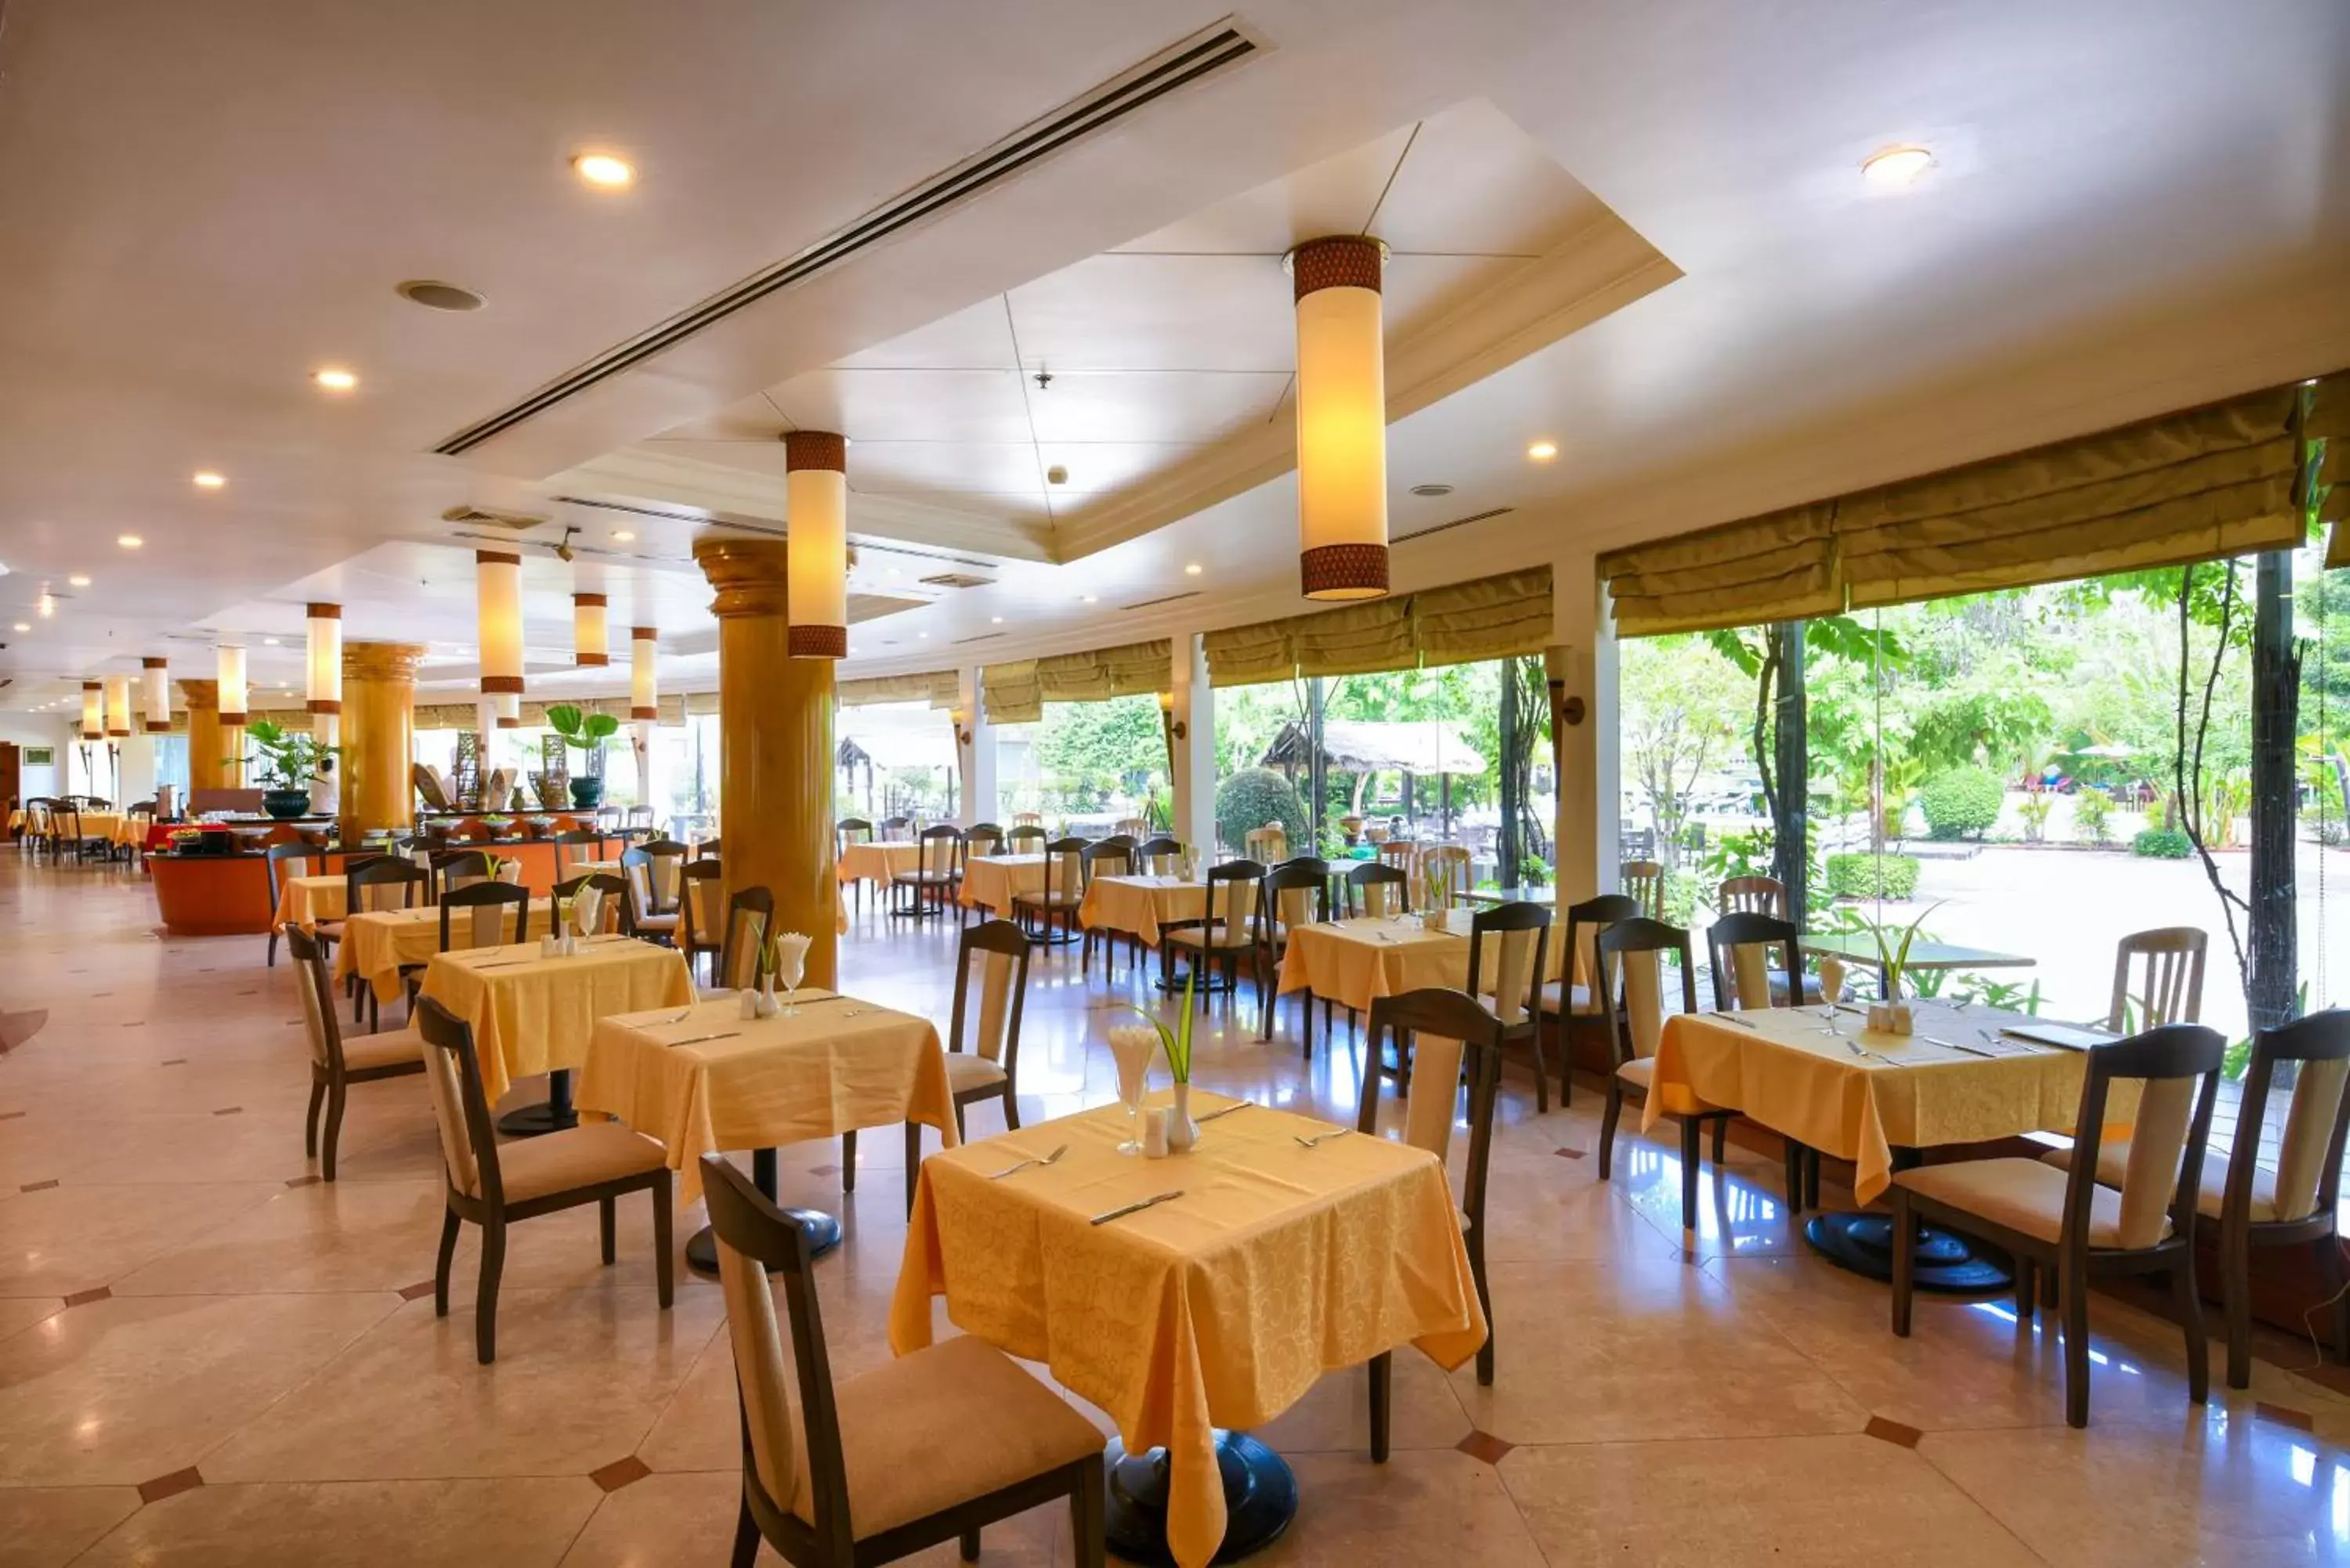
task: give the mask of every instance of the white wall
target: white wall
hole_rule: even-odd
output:
[[[63,775],[71,728],[67,722],[54,717],[18,713],[0,715],[0,741],[25,746],[47,746],[56,749],[58,765],[54,769],[25,767],[20,786],[24,795],[53,794],[63,792]]]

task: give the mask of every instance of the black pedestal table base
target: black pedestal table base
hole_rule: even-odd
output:
[[[806,1231],[812,1257],[819,1257],[839,1247],[843,1230],[837,1218],[822,1210],[808,1209],[783,1209],[783,1214]],[[705,1226],[688,1240],[684,1252],[689,1266],[699,1272],[714,1275],[718,1271],[717,1247],[713,1230]],[[778,1172],[776,1151],[771,1148],[754,1150],[754,1182],[761,1193],[772,1200],[777,1196]]]
[[[1247,1434],[1219,1430],[1216,1435],[1216,1456],[1225,1497],[1227,1520],[1225,1538],[1211,1561],[1218,1563],[1235,1563],[1270,1545],[1284,1533],[1297,1511],[1297,1488],[1293,1470],[1276,1452]],[[1115,1438],[1107,1447],[1107,1542],[1111,1553],[1129,1563],[1158,1568],[1175,1568],[1166,1540],[1166,1511],[1169,1487],[1168,1460],[1163,1448],[1132,1455]]]
[[[1915,1251],[1914,1284],[1918,1290],[1943,1293],[1981,1295],[2012,1289],[2014,1277],[2001,1255],[1987,1249],[1980,1251],[1963,1237],[1942,1228],[1920,1224]],[[1893,1219],[1882,1212],[1831,1211],[1816,1215],[1806,1224],[1805,1237],[1814,1250],[1839,1266],[1877,1281],[1892,1279]]]
[[[545,1102],[518,1108],[499,1120],[498,1130],[512,1137],[536,1137],[577,1127],[577,1119],[573,1103],[571,1072],[558,1069],[549,1074],[549,1098]]]

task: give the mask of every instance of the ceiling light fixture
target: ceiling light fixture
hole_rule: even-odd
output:
[[[1381,597],[1389,590],[1381,286],[1387,246],[1368,235],[1338,235],[1307,241],[1284,259],[1292,276],[1296,327],[1296,439],[1301,587],[1307,598],[1341,601]]]
[[[68,577],[69,586],[78,588],[90,587],[91,580],[88,576],[77,574]]]
[[[332,392],[340,393],[355,389],[358,384],[358,376],[348,369],[334,367],[326,367],[316,371],[312,379],[320,389]]]
[[[1000,625],[1003,623],[1003,618],[1000,616],[991,618],[991,624]]]
[[[118,536],[118,546],[124,549],[135,550],[143,547],[144,539],[140,535],[126,534]]]
[[[1187,576],[1200,576],[1203,571],[1203,566],[1198,563],[1191,563],[1186,566],[1184,569]]]
[[[14,623],[14,631],[17,633],[27,633],[32,629],[29,623]]]
[[[192,482],[199,489],[216,490],[223,488],[226,482],[224,476],[216,472],[207,471],[200,471],[192,475]]]
[[[783,434],[786,459],[786,652],[789,657],[836,659],[847,657],[847,548],[846,535],[846,441],[837,432],[798,431]]]
[[[1081,602],[1090,604],[1097,602],[1097,596],[1091,594],[1081,595]]]
[[[310,602],[306,605],[306,709],[313,717],[314,736],[322,743],[331,746],[339,742],[343,665],[343,642],[340,605],[328,602]]]
[[[623,189],[631,184],[634,177],[633,167],[627,161],[609,153],[588,153],[572,159],[572,166],[579,178],[591,186],[610,190]]]
[[[575,668],[600,668],[608,666],[608,597],[602,593],[574,592]]]
[[[263,639],[265,646],[276,647],[281,645],[281,639],[276,637],[267,637]]]
[[[467,312],[481,308],[484,302],[481,295],[456,286],[434,280],[409,280],[396,286],[395,292],[411,302],[431,309],[447,312]]]
[[[1555,442],[1548,440],[1538,440],[1529,444],[1526,450],[1526,456],[1530,461],[1544,462],[1551,461],[1557,455],[1558,448]]]
[[[513,729],[520,726],[519,704],[525,689],[520,555],[512,552],[476,550],[478,647],[480,655],[479,693],[494,706],[497,729]]]
[[[637,536],[634,532],[624,529],[614,530],[611,536],[616,542],[624,543],[629,543],[634,542]]]
[[[1454,485],[1442,483],[1426,483],[1410,486],[1410,494],[1425,498],[1434,498],[1449,495],[1453,493]]]
[[[647,723],[657,722],[660,717],[657,678],[658,629],[650,626],[636,626],[631,628],[631,657],[630,716],[633,721]],[[649,732],[639,732],[640,737],[650,743]]]
[[[1870,184],[1882,188],[1901,188],[1913,183],[1931,168],[1934,162],[1933,155],[1925,148],[1913,145],[1899,145],[1884,149],[1866,159],[1861,167],[1864,177]]]

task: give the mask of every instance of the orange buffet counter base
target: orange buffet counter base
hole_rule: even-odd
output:
[[[146,860],[165,929],[174,937],[267,933],[275,911],[268,897],[268,881],[263,855],[184,856],[156,854]],[[462,846],[486,849],[498,857],[520,862],[522,883],[536,897],[551,893],[556,880],[556,845],[542,839]],[[627,843],[614,838],[596,846],[564,846],[585,858],[618,860]],[[338,850],[317,857],[325,864],[312,868],[328,875],[344,869],[347,857]]]

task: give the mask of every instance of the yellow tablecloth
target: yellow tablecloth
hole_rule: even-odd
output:
[[[1426,931],[1417,915],[1390,918],[1366,918],[1291,927],[1277,988],[1282,994],[1300,989],[1359,1012],[1367,1010],[1375,999],[1426,987],[1462,988],[1467,984],[1471,911],[1450,911],[1446,931]]]
[[[113,812],[84,811],[78,814],[79,836],[82,840],[95,840],[112,844],[118,842],[126,821],[123,814]],[[61,834],[73,831],[74,818],[64,813],[52,811],[50,818],[54,830]]]
[[[847,845],[841,851],[837,862],[837,878],[843,885],[860,880],[887,885],[896,874],[918,869],[921,846],[911,842],[869,842]]]
[[[487,1097],[494,1103],[515,1079],[584,1064],[595,1024],[603,1018],[661,1007],[681,1008],[695,995],[691,975],[681,952],[624,937],[594,938],[571,958],[540,959],[537,942],[434,955],[429,961],[421,992],[471,1024]]]
[[[1206,1564],[1222,1540],[1226,1512],[1213,1453],[1213,1429],[1262,1428],[1325,1375],[1409,1343],[1449,1369],[1471,1356],[1487,1334],[1443,1167],[1430,1153],[1381,1138],[1348,1135],[1306,1150],[1295,1138],[1329,1125],[1263,1106],[1208,1124],[1192,1153],[1159,1161],[1118,1155],[1127,1118],[1115,1106],[1001,1136],[924,1160],[890,1317],[891,1346],[901,1355],[931,1343],[931,1296],[943,1291],[952,1322],[1014,1355],[1046,1364],[1055,1378],[1111,1415],[1130,1451],[1164,1444],[1170,1454],[1169,1545],[1183,1568]],[[1173,1188],[1184,1197],[1097,1227],[1090,1216]],[[1057,1164],[993,1181],[988,1173],[1066,1143],[1070,1150]],[[1195,1116],[1227,1102],[1205,1094],[1193,1100]]]
[[[337,949],[334,979],[339,982],[354,973],[366,978],[380,1002],[396,1000],[400,992],[400,967],[424,964],[439,950],[441,909],[437,906],[361,914],[346,920],[342,943]],[[551,899],[532,899],[528,935],[534,940],[551,932]],[[452,919],[453,935],[469,930],[473,912],[460,909]],[[510,909],[504,919],[504,935],[513,937],[514,922]]]
[[[2069,1129],[2077,1112],[2086,1061],[2082,1053],[2004,1039],[2000,1028],[2024,1021],[2020,1015],[1917,1002],[1913,1034],[1905,1037],[1863,1030],[1856,1015],[1837,1015],[1844,1039],[1829,1033],[1820,1008],[1751,1010],[1733,1014],[1755,1024],[1751,1030],[1706,1013],[1670,1015],[1665,1024],[1652,1073],[1655,1086],[1738,1109],[1752,1120],[1855,1165],[1855,1196],[1871,1202],[1889,1185],[1892,1148],[1981,1142],[2032,1132]],[[2116,1082],[2110,1104],[2114,1115],[2135,1116],[2136,1086]],[[1651,1093],[1643,1114],[1644,1130],[1666,1111],[1665,1093]],[[1987,1059],[1929,1043],[1929,1037],[2002,1054]],[[1853,1043],[1872,1054],[1856,1056]]]
[[[1012,911],[1014,896],[1041,894],[1045,884],[1045,856],[1030,855],[972,857],[966,864],[960,899],[967,907],[987,909],[1007,917]]]
[[[318,921],[342,920],[347,911],[347,880],[344,875],[296,875],[280,878],[280,899],[275,919],[278,926],[294,925],[308,932]]]
[[[948,1149],[957,1145],[951,1095],[939,1035],[929,1019],[812,989],[799,995],[795,1016],[743,1021],[733,993],[698,1005],[681,1018],[677,1009],[604,1018],[596,1026],[575,1095],[579,1109],[608,1114],[662,1139],[681,1179],[681,1203],[701,1197],[700,1155],[719,1150],[769,1147],[912,1120],[936,1127]],[[673,1045],[712,1033],[726,1037]]]
[[[1083,928],[1134,933],[1150,949],[1159,946],[1161,925],[1202,919],[1206,912],[1206,886],[1174,877],[1136,876],[1105,876],[1096,877],[1088,886],[1078,913]]]

